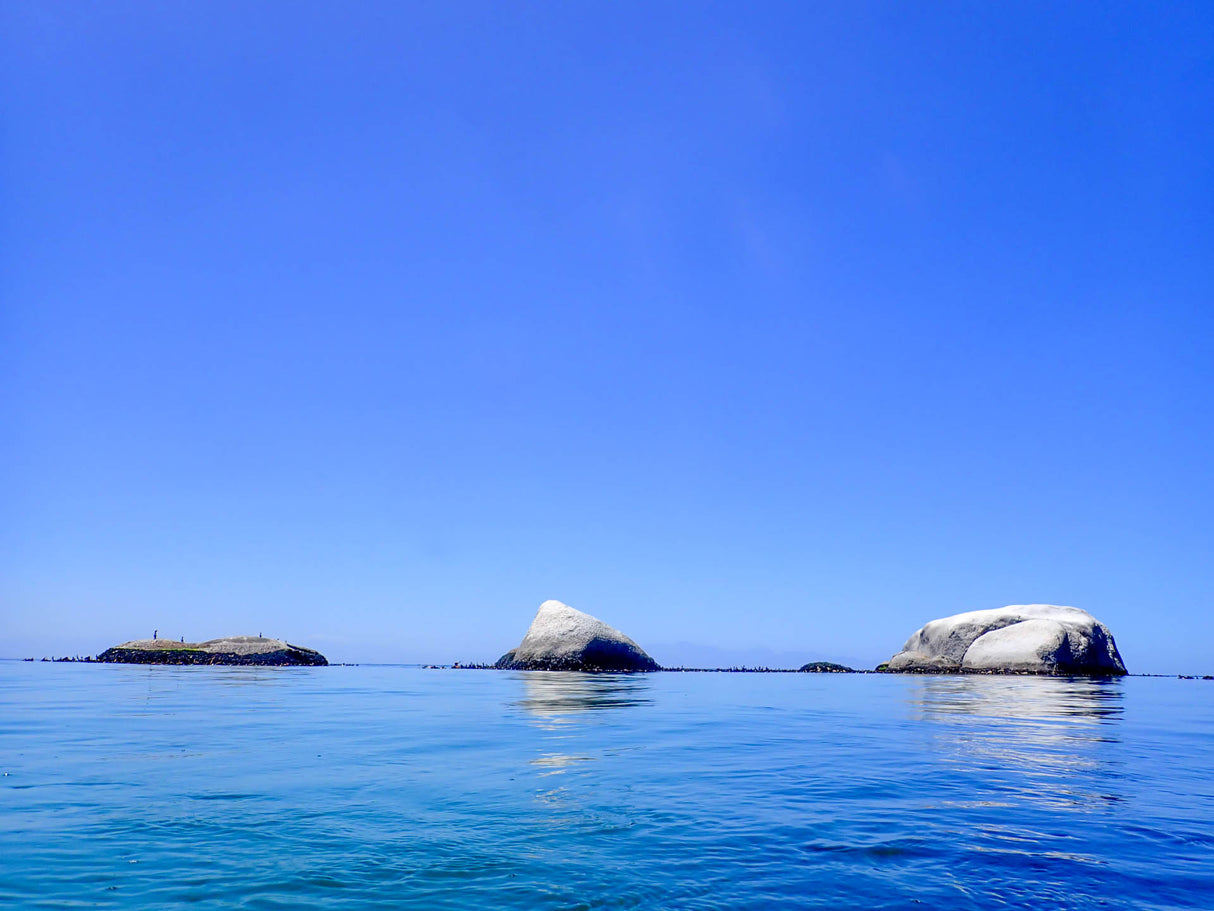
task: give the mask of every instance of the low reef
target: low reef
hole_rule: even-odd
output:
[[[283,640],[256,636],[235,636],[194,643],[164,639],[132,640],[106,650],[97,656],[97,661],[108,663],[171,665],[295,666],[327,666],[327,659],[317,651],[291,644]]]
[[[811,673],[856,673],[855,669],[850,667],[835,663],[823,661],[816,661],[805,664],[799,670],[800,672]]]

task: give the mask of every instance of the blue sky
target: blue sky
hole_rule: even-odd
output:
[[[91,3],[9,2],[0,13],[0,656],[88,653],[158,630],[192,640],[242,632],[279,635],[347,661],[492,660],[518,641],[541,600],[557,597],[624,629],[663,662],[883,661],[928,618],[1027,601],[1079,605],[1109,624],[1132,672],[1213,672],[1214,623],[1214,8],[1204,3]]]

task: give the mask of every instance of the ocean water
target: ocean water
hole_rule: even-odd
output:
[[[7,908],[332,908],[653,909],[886,908],[1214,909],[1214,682],[1140,678],[1106,681],[1025,678],[764,674],[579,675],[361,666],[290,669],[167,667],[0,662],[0,906]]]

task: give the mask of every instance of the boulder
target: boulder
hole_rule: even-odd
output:
[[[293,645],[278,639],[247,636],[237,636],[210,640],[199,643],[188,643],[165,639],[149,639],[128,641],[103,652],[96,659],[101,662],[142,664],[295,666],[302,665],[323,666],[328,664],[326,658],[317,651]]]
[[[1127,673],[1110,630],[1088,612],[1072,607],[1037,604],[967,612],[929,622],[909,638],[901,651],[880,668],[891,672],[936,673],[984,673],[1078,675],[1123,675]]]
[[[548,600],[542,604],[520,645],[503,655],[494,666],[500,669],[588,671],[655,671],[660,669],[658,664],[631,639],[594,617],[555,600]]]

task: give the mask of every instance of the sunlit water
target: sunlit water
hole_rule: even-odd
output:
[[[1214,683],[1168,679],[1097,681],[1024,678],[702,674],[606,676],[378,667],[283,669],[109,666],[0,662],[0,906],[23,908],[477,908],[536,909],[983,908],[1214,909]]]

